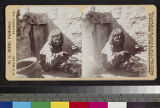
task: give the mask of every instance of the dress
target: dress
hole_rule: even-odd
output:
[[[67,60],[69,56],[65,55],[62,50],[62,47],[56,47],[52,45],[47,41],[43,47],[40,52],[40,63],[42,67],[43,70],[45,71],[56,70],[58,69],[60,65],[66,61],[67,61]],[[46,62],[49,61],[51,62]]]

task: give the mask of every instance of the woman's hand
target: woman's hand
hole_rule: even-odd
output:
[[[50,65],[51,65],[52,61],[52,57],[48,58],[46,58],[46,63]]]

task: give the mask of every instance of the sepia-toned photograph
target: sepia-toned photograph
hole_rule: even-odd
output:
[[[82,72],[83,77],[92,77],[107,78],[130,77],[146,77],[147,75],[147,19],[147,12],[145,8],[136,6],[91,6],[93,7],[86,8],[83,12],[83,19],[82,24],[83,22],[82,34],[83,58],[83,69],[83,74]]]
[[[156,42],[156,7],[152,5],[144,5],[140,6],[136,5],[108,5],[104,6],[92,5],[77,5],[63,6],[59,5],[37,6],[15,6],[6,6],[6,79],[15,81],[16,80],[20,81],[39,80],[47,81],[51,80],[56,81],[70,81],[74,80],[81,81],[89,81],[94,80],[98,81],[105,80],[115,81],[120,80],[155,80],[157,76],[157,61],[156,56],[157,52],[156,47],[157,43]]]
[[[16,40],[17,58],[17,77],[20,78],[73,78],[77,78],[81,77],[81,61],[82,57],[81,50],[82,45],[81,42],[81,32],[80,23],[81,25],[80,17],[81,13],[75,8],[67,7],[26,7],[24,8],[20,8],[17,12],[16,16],[17,24],[17,36]]]

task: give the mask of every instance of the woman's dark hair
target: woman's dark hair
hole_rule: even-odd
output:
[[[113,52],[122,51],[124,47],[124,38],[125,38],[123,33],[121,29],[117,28],[118,29],[113,29],[109,37],[109,41],[108,41],[111,46],[112,44],[112,48]],[[115,41],[114,42],[114,38],[116,35],[120,35],[120,44],[117,45]]]
[[[64,41],[62,32],[58,29],[54,30],[52,30],[49,35],[48,40],[50,47],[51,48],[53,52],[58,52],[62,50],[63,41]],[[57,36],[61,36],[60,37],[61,42],[60,40],[61,44],[60,42],[59,46],[54,46],[52,38],[53,40],[53,38]]]

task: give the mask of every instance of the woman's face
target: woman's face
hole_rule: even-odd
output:
[[[120,43],[121,43],[122,38],[121,40],[122,36],[119,34],[115,35],[114,34],[113,39],[114,43],[118,43],[116,44]]]
[[[51,40],[52,38],[52,42],[53,46],[60,46],[58,45],[62,44],[62,40],[60,35],[55,35],[57,36],[52,36]]]

